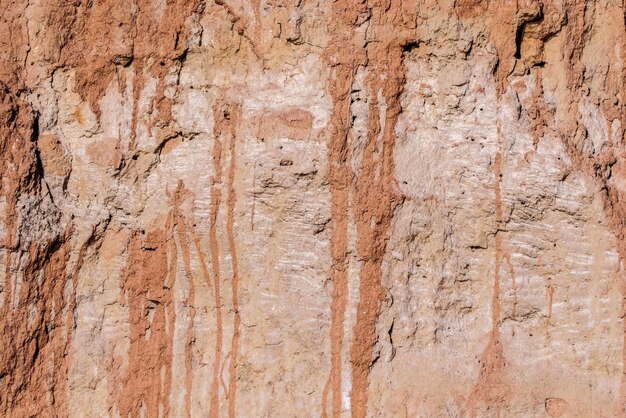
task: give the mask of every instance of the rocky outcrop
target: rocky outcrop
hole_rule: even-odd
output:
[[[625,233],[626,5],[613,0],[333,0],[189,0],[0,1],[0,242],[0,416],[397,417],[626,416]]]

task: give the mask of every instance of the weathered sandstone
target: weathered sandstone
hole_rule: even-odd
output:
[[[13,417],[626,417],[626,265],[626,2],[617,0],[0,0],[0,416]]]

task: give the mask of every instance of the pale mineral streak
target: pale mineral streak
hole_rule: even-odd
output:
[[[626,2],[615,0],[0,0],[0,414],[4,417],[626,417],[626,324],[624,320],[626,237]]]

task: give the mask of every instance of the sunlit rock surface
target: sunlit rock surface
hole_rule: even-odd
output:
[[[626,202],[626,53],[625,4],[610,0],[96,0],[0,0],[0,417],[626,417],[625,326],[623,317]]]

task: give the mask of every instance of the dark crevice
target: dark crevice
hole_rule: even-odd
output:
[[[515,43],[516,47],[515,49],[514,58],[521,59],[521,48],[526,30],[528,24],[538,23],[542,21],[544,17],[543,10],[540,10],[537,16],[533,17],[528,20],[522,21],[517,28],[516,33]]]
[[[419,41],[415,40],[415,41],[408,42],[402,45],[402,50],[403,54],[409,53],[413,50],[419,47]]]
[[[523,23],[517,27],[516,36],[515,43],[516,41],[516,47],[514,55],[515,60],[516,59],[521,59],[521,46],[526,25],[527,24]]]

